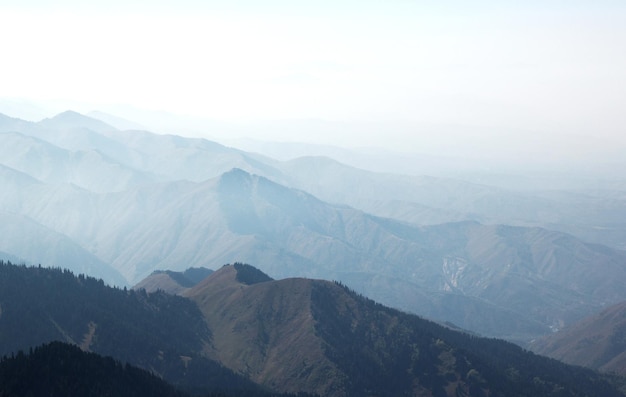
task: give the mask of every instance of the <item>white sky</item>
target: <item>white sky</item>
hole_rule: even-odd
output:
[[[241,120],[318,119],[341,121],[392,121],[440,123],[603,136],[623,140],[626,123],[626,1],[558,1],[421,1],[417,0],[307,1],[141,1],[3,0],[0,4],[0,98],[64,99],[100,105],[123,104],[215,119]]]

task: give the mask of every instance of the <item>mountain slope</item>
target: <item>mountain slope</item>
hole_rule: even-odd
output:
[[[0,211],[0,250],[7,252],[31,264],[43,264],[58,267],[62,266],[69,269],[78,274],[86,274],[102,278],[114,285],[125,285],[126,281],[119,272],[84,249],[66,236],[56,232],[26,217]]]
[[[544,211],[549,212],[556,209],[555,203],[499,188],[447,178],[439,178],[427,176],[400,175],[388,173],[377,173],[350,167],[328,158],[318,157],[303,157],[283,163],[281,167],[286,174],[290,176],[292,185],[327,201],[344,203],[368,212],[378,208],[377,215],[389,217],[390,213],[398,208],[417,206],[421,212],[428,208],[432,211],[430,216],[439,215],[440,219],[433,218],[433,223],[441,223],[460,220],[473,220],[483,222],[501,222],[504,218],[509,223],[524,221],[528,223],[540,220],[536,209],[544,206]],[[421,224],[426,223],[414,214],[407,219],[413,222]],[[383,207],[382,203],[394,203]]]
[[[0,114],[0,131],[22,131],[30,127],[32,123],[18,118],[14,118],[1,113]]]
[[[279,277],[304,276],[340,280],[384,303],[443,321],[450,321],[463,328],[488,335],[528,340],[585,316],[608,302],[616,302],[626,296],[620,280],[626,279],[626,254],[603,247],[586,244],[567,235],[542,229],[483,225],[470,222],[418,227],[372,216],[344,206],[329,205],[301,191],[286,188],[263,178],[235,170],[217,179],[179,189],[177,199],[168,206],[157,209],[148,197],[141,209],[155,207],[154,222],[140,222],[141,216],[128,218],[129,224],[140,225],[128,232],[118,254],[111,259],[117,268],[134,270],[126,276],[134,279],[145,276],[155,268],[169,268],[175,270],[190,266],[239,261],[257,263],[262,270]],[[137,204],[126,204],[125,208],[135,208]]]
[[[479,338],[453,331],[417,317],[390,309],[362,297],[335,283],[319,280],[301,279],[267,280],[249,284],[238,281],[238,274],[247,268],[241,266],[225,266],[185,293],[199,305],[212,331],[216,356],[227,366],[245,374],[261,384],[284,391],[302,390],[328,396],[397,395],[484,396],[490,395],[527,396],[557,395],[616,395],[621,394],[590,371],[566,366],[555,361],[531,354],[512,344]]]
[[[315,339],[313,318],[307,308],[310,304],[311,280],[292,279],[279,283],[264,282],[252,284],[253,288],[246,288],[245,284],[237,281],[238,270],[232,265],[221,269],[184,294],[194,300],[202,310],[213,333],[213,344],[216,350],[216,358],[226,366],[249,377],[256,382],[287,392],[306,391],[330,396],[338,386],[333,376],[335,366],[324,357],[321,344]]]
[[[31,268],[0,263],[0,355],[7,355],[52,341],[61,341],[147,369],[178,387],[205,395],[222,389],[226,395],[266,395],[268,389],[278,392],[313,392],[333,397],[373,395],[382,396],[414,395],[443,396],[585,396],[624,397],[605,378],[589,370],[569,366],[526,352],[514,344],[467,335],[383,306],[356,294],[336,283],[306,279],[273,280],[252,266],[240,264],[223,267],[186,292],[192,300],[163,293],[121,290],[105,286],[101,281],[57,269]],[[57,364],[64,352],[51,355]],[[69,349],[80,356],[78,349]],[[23,378],[10,376],[11,381]]]
[[[202,139],[158,135],[143,131],[120,131],[98,120],[71,111],[33,124],[5,116],[0,119],[0,131],[17,132],[32,136],[73,152],[98,152],[121,167],[143,173],[151,180],[170,181],[184,179],[198,182],[215,177],[233,168],[238,168],[267,177],[282,184],[305,190],[329,202],[346,204],[377,215],[420,224],[432,224],[455,221],[473,220],[485,223],[500,223],[524,226],[539,226],[572,234],[587,241],[599,243],[621,249],[626,248],[626,220],[623,209],[625,201],[623,181],[614,181],[614,189],[601,194],[597,191],[515,191],[455,179],[375,173],[353,168],[327,158],[306,157],[284,162],[230,148]]]
[[[303,157],[281,163],[277,165],[287,177],[289,185],[306,191],[326,201],[347,204],[372,214],[418,224],[432,224],[470,220],[488,223],[524,226],[537,226],[569,233],[587,241],[603,244],[622,249],[626,248],[626,216],[623,209],[626,204],[626,196],[618,184],[614,191],[582,191],[576,190],[554,191],[530,191],[522,192],[449,178],[371,172],[351,167],[328,158],[320,157]]]
[[[111,357],[151,371],[178,387],[201,392],[220,390],[259,390],[256,385],[204,356],[205,349],[210,349],[212,335],[196,305],[184,298],[162,293],[147,294],[142,291],[123,290],[106,286],[103,282],[89,277],[77,276],[66,270],[16,266],[0,261],[0,338],[3,342],[0,346],[0,356],[5,355],[53,341],[60,341],[80,346],[84,350]]]
[[[234,168],[240,168],[250,172],[257,173],[278,180],[285,180],[281,173],[274,165],[275,161],[256,155],[249,154],[242,151],[224,146],[218,143],[196,138],[187,138],[171,135],[159,135],[145,131],[126,131],[124,132],[108,132],[106,136],[122,145],[133,153],[135,157],[129,165],[135,168],[158,175],[161,179],[170,181],[185,180],[200,182],[217,176]]]
[[[51,184],[64,184],[71,183],[91,191],[100,193],[112,191],[120,191],[132,186],[149,183],[155,180],[151,174],[137,171],[106,156],[94,149],[74,150],[68,150],[54,145],[49,142],[15,132],[0,133],[0,156],[2,164],[27,174],[43,182]]]
[[[64,112],[60,113],[53,117],[44,119],[37,123],[39,126],[47,129],[56,130],[86,129],[98,133],[106,132],[114,130],[116,129],[108,124],[98,119],[83,115],[74,111],[69,110]]]
[[[65,265],[81,273],[77,258],[83,258],[86,265],[106,264],[99,276],[118,284],[105,274],[112,267],[132,285],[158,269],[180,271],[190,266],[211,268],[236,261],[249,262],[278,277],[303,276],[340,280],[384,303],[487,335],[510,338],[522,343],[577,320],[611,303],[626,299],[621,283],[626,279],[624,252],[587,244],[568,235],[537,228],[480,225],[467,219],[564,226],[577,230],[593,230],[596,237],[610,230],[619,231],[624,220],[623,193],[610,192],[579,195],[568,201],[562,193],[532,195],[448,179],[370,173],[317,157],[282,163],[200,139],[156,135],[143,131],[119,131],[92,119],[72,112],[34,124],[0,117],[0,125],[9,129],[2,152],[0,180],[4,189],[0,196],[0,210],[16,222],[4,237],[3,252],[47,265],[61,258],[74,261]],[[418,211],[429,223],[440,219],[465,221],[421,228],[408,223]],[[346,202],[401,217],[401,222],[386,219],[344,206]],[[31,241],[23,231],[36,229],[42,241]],[[329,202],[322,201],[293,186],[313,191]]]
[[[141,395],[172,397],[184,397],[183,393],[178,392],[160,378],[144,370],[122,364],[112,359],[81,351],[79,347],[59,342],[53,342],[33,349],[29,354],[20,353],[0,361],[0,395],[7,397],[28,396],[80,396],[103,397],[107,396],[130,397]]]
[[[151,181],[168,181],[189,180],[199,182],[211,178],[236,167],[280,180],[284,179],[280,171],[274,167],[275,161],[258,155],[250,154],[203,139],[187,138],[171,135],[160,135],[144,131],[120,131],[101,121],[72,111],[67,111],[49,119],[45,119],[37,123],[27,122],[5,116],[0,119],[0,133],[30,138],[35,146],[42,146],[45,142],[48,147],[39,150],[41,159],[31,164],[21,156],[21,167],[26,167],[40,173],[46,172],[46,168],[34,169],[37,165],[50,158],[49,152],[55,150],[61,164],[56,161],[48,163],[51,170],[58,171],[62,165],[81,153],[91,153],[92,158],[96,152],[112,171],[132,173],[133,179],[128,180],[129,186],[134,186]],[[58,178],[64,177],[66,182],[76,170],[86,172],[95,172],[94,167],[105,167],[100,164],[86,164],[81,168],[72,168],[68,171],[54,174]],[[103,177],[95,175],[90,179],[98,192],[119,191],[119,187],[108,189],[100,180],[100,186],[96,183]],[[22,152],[14,153],[8,151],[9,158],[19,156]],[[9,142],[1,147],[9,148],[16,144]],[[48,179],[52,183],[58,183],[58,179]],[[11,166],[1,159],[0,163]],[[36,149],[29,149],[31,153]]]
[[[545,337],[533,342],[531,348],[538,353],[552,357],[574,365],[580,365],[603,371],[619,373],[626,376],[626,302],[621,302],[564,329],[554,334]]]
[[[138,290],[142,289],[149,293],[161,291],[171,294],[179,294],[197,284],[213,272],[212,270],[205,268],[191,268],[181,272],[175,272],[170,270],[164,271],[155,271],[150,275],[134,286],[133,289]]]

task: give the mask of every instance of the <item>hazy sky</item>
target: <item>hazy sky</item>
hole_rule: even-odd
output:
[[[351,1],[148,1],[126,0],[88,1],[3,0],[0,4],[0,37],[2,57],[0,64],[0,96],[5,98],[68,99],[99,105],[124,104],[216,119],[270,120],[311,118],[335,121],[401,121],[453,124],[609,136],[618,139],[626,135],[626,4],[624,0],[478,1],[411,1],[407,0]]]

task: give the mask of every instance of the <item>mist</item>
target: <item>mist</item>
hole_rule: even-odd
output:
[[[231,5],[159,2],[152,7],[140,7],[140,3],[93,3],[88,7],[77,7],[71,0],[48,5],[35,1],[3,4],[0,32],[4,37],[13,37],[4,51],[21,55],[0,66],[4,112],[36,121],[70,109],[83,113],[101,111],[145,125],[150,130],[226,140],[244,137],[264,141],[312,143],[344,147],[377,147],[397,151],[494,160],[506,159],[526,165],[611,160],[626,143],[623,132],[626,58],[621,50],[626,34],[621,18],[625,6],[612,1],[501,5],[485,1],[470,6],[451,1],[430,5],[402,2],[366,2],[355,8],[348,2],[337,4],[322,2],[314,6],[270,2],[261,7],[244,2]],[[17,115],[7,101],[33,104]]]

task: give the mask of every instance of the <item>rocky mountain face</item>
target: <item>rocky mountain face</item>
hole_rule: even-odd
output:
[[[184,292],[185,298],[159,292],[129,291],[107,287],[101,281],[60,270],[20,267],[2,263],[0,267],[0,331],[3,355],[53,341],[61,341],[147,369],[179,387],[205,395],[222,389],[225,395],[268,395],[263,393],[311,393],[328,396],[398,395],[451,396],[576,396],[599,395],[610,397],[624,396],[608,379],[590,370],[570,366],[529,353],[511,343],[468,335],[384,306],[357,294],[339,283],[299,278],[273,280],[253,266],[241,264],[225,266]],[[61,358],[66,349],[56,353]]]
[[[531,195],[449,179],[403,176],[362,171],[326,159],[310,158],[281,162],[203,140],[153,134],[143,131],[120,131],[100,121],[70,111],[36,123],[0,117],[0,216],[3,232],[0,238],[0,251],[29,263],[68,267],[75,272],[98,276],[115,285],[133,285],[157,270],[182,271],[190,266],[214,268],[237,261],[252,263],[274,277],[314,277],[341,281],[380,302],[486,335],[506,338],[523,343],[577,320],[607,305],[626,299],[622,286],[625,279],[626,257],[623,251],[584,242],[570,235],[531,225],[567,225],[568,230],[614,230],[612,245],[618,247],[625,199],[616,192],[579,194],[569,201],[558,194]],[[528,226],[483,225],[475,221],[495,221]],[[396,220],[373,215],[362,210],[368,209]],[[575,213],[581,222],[572,222]]]
[[[602,371],[626,375],[626,302],[621,302],[570,326],[558,332],[534,341],[530,346],[532,350],[540,354],[546,355],[574,365],[579,365]]]

